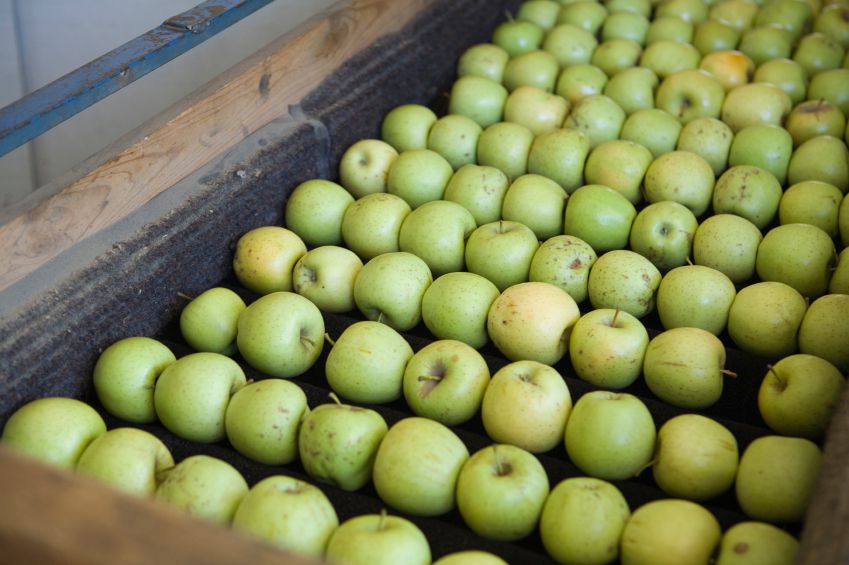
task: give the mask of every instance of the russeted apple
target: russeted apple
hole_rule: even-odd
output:
[[[799,548],[799,542],[794,536],[783,529],[771,524],[755,521],[743,521],[736,524],[726,530],[723,534],[716,558],[716,565],[743,565],[761,563],[769,563],[775,565],[791,565],[795,563]]]
[[[775,176],[766,170],[752,165],[735,165],[726,170],[716,181],[712,197],[713,210],[715,214],[731,213],[746,218],[759,228],[763,229],[771,223],[778,210],[779,204],[783,193],[781,184]]]
[[[656,292],[662,278],[660,271],[646,258],[631,250],[622,249],[610,251],[599,256],[591,268],[588,281],[588,294],[590,302],[594,308],[610,308],[623,310],[638,318],[642,318],[654,310],[656,302]]]
[[[564,290],[579,304],[586,300],[588,292],[588,279],[590,268],[598,257],[591,245],[577,237],[569,235],[559,235],[548,239],[542,243],[533,256],[527,279],[531,282],[546,282],[558,286]]]

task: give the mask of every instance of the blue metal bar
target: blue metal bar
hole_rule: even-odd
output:
[[[0,156],[4,155],[185,52],[264,6],[273,0],[208,0],[189,10],[166,20],[163,24],[5,107],[0,110]]]

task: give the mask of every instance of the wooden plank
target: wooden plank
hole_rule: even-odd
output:
[[[317,565],[319,561],[285,553],[251,538],[199,520],[187,518],[182,512],[165,505],[123,493],[67,471],[53,468],[17,454],[6,447],[0,445],[0,500],[2,504],[0,515],[0,564],[42,563],[104,565],[116,563],[127,565],[208,563],[241,565],[247,563],[254,565]]]
[[[380,37],[399,30],[428,4],[428,0],[352,0],[310,21],[215,80],[197,94],[181,102],[181,108],[170,112],[167,121],[152,120],[147,132],[116,152],[110,159],[30,210],[12,219],[0,228],[0,290],[7,288],[75,244],[115,223],[249,135],[285,113],[289,105],[296,103],[352,55],[367,47]]]

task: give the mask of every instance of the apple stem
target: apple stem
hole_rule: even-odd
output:
[[[443,377],[436,375],[421,375],[418,377],[418,381],[441,381]]]
[[[720,373],[725,376],[733,378],[739,377],[737,373],[733,371],[725,369],[720,369]]]
[[[177,291],[177,296],[186,300],[191,301],[195,298],[191,296],[180,291]]]
[[[613,317],[610,323],[610,327],[616,327],[616,325],[620,311],[621,310],[617,308],[614,313]]]
[[[654,458],[648,462],[644,465],[639,468],[635,473],[634,476],[637,477],[645,470],[651,467],[655,464],[656,464],[658,459]]]
[[[383,323],[383,313],[384,312],[380,311],[376,319],[377,322],[379,323]]]
[[[336,393],[331,391],[328,396],[338,405],[342,405],[342,403],[338,396],[335,394]]]
[[[378,531],[383,531],[385,527],[385,523],[387,515],[387,511],[386,508],[382,508],[380,512],[380,516],[378,524]]]
[[[330,345],[332,348],[335,344],[335,342],[331,337],[329,333],[325,333],[324,336],[325,339]]]
[[[693,266],[693,263],[688,255],[685,259],[688,266]]]
[[[155,481],[158,486],[162,484],[167,478],[175,468],[175,466],[171,466],[160,470],[155,473]]]
[[[784,382],[772,364],[768,364],[767,367],[768,371],[772,373],[778,381],[780,385],[785,386]]]
[[[499,455],[498,448],[497,444],[493,444],[492,448],[493,450],[493,454],[495,462],[495,468],[497,476],[502,476],[506,474],[504,468],[503,463]]]
[[[507,20],[507,21],[511,22],[514,21],[514,17],[512,13],[508,10],[505,10],[505,16]]]

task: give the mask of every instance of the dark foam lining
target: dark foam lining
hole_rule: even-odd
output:
[[[363,53],[358,54],[302,101],[294,116],[302,116],[300,124],[279,135],[259,132],[241,146],[238,166],[211,166],[188,181],[198,185],[192,197],[66,279],[3,322],[0,331],[3,393],[0,397],[0,426],[14,409],[33,398],[56,395],[78,397],[98,406],[91,392],[90,373],[99,352],[114,341],[132,335],[158,336],[180,355],[189,352],[176,329],[176,318],[185,301],[179,293],[193,295],[218,284],[233,287],[249,300],[256,298],[236,284],[231,271],[232,248],[239,235],[256,226],[281,223],[286,196],[303,180],[334,175],[343,150],[357,139],[379,136],[379,121],[388,110],[401,103],[424,103],[439,108],[454,77],[455,60],[466,46],[489,39],[493,25],[519,4],[519,0],[438,2],[398,34],[384,38]],[[729,347],[729,366],[739,377],[728,380],[721,402],[705,412],[728,426],[738,439],[741,451],[751,440],[768,432],[752,406],[766,364]],[[471,533],[455,511],[443,517],[428,519],[412,518],[427,533],[435,558],[453,550],[479,548],[497,552],[511,563],[548,563],[537,534],[514,544],[487,541]],[[268,467],[246,460],[225,443],[207,446],[194,444],[175,437],[159,425],[141,426],[163,438],[178,460],[200,451],[234,463],[252,484],[267,475],[282,473],[306,478],[298,462],[284,467]],[[354,494],[322,485],[342,519],[381,509],[382,505],[370,486]],[[327,400],[328,387],[322,371],[328,348],[310,372],[295,380],[305,389],[312,407]],[[647,471],[634,480],[618,483],[632,507],[662,496]],[[560,479],[581,474],[569,461],[562,446],[540,457],[553,487]],[[731,493],[707,504],[725,528],[743,518]],[[681,411],[654,400],[640,380],[628,390],[642,397],[653,412],[657,426]],[[489,444],[478,417],[455,429],[472,452]],[[556,366],[567,379],[574,400],[593,387],[575,377],[567,359]],[[328,333],[334,337],[360,316],[355,313],[348,316],[325,315]],[[390,423],[410,414],[402,401],[377,408]],[[432,339],[421,326],[405,335],[416,350]],[[493,372],[507,362],[490,345],[482,350]],[[110,428],[126,424],[104,414]],[[265,378],[242,363],[250,378]],[[655,317],[646,322],[656,332],[661,326]]]

